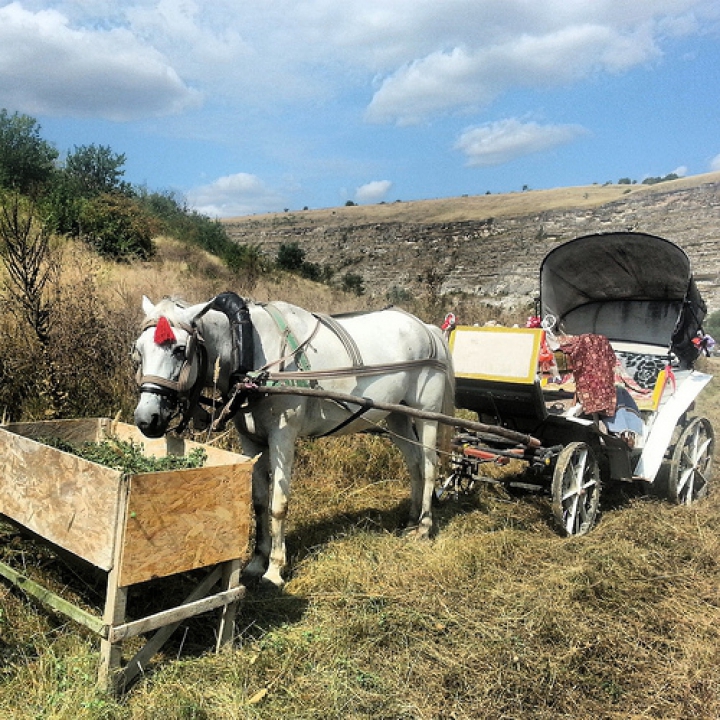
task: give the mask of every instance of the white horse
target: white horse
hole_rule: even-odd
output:
[[[399,309],[332,317],[317,315],[287,303],[256,304],[241,302],[246,322],[239,352],[236,323],[218,298],[237,295],[227,293],[208,302],[191,306],[166,298],[155,305],[144,297],[145,324],[135,346],[140,394],[134,422],[149,438],[162,436],[182,407],[194,404],[200,388],[214,383],[226,396],[236,386],[238,353],[243,354],[241,373],[274,384],[304,385],[424,411],[453,414],[454,382],[451,355],[440,330]],[[402,412],[368,409],[333,400],[295,395],[264,394],[260,391],[248,394],[233,417],[246,455],[260,456],[253,471],[253,502],[256,518],[255,550],[244,575],[281,586],[286,562],[285,527],[296,438],[367,431],[382,421],[405,458],[411,479],[411,504],[408,531],[427,538],[432,530],[431,505],[437,469],[438,425],[434,420],[413,418]]]

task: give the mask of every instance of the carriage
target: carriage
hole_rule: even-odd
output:
[[[601,489],[615,483],[632,483],[681,504],[690,504],[708,493],[714,444],[713,427],[707,418],[693,415],[694,401],[713,376],[693,368],[707,338],[701,329],[706,308],[698,291],[686,253],[673,243],[655,236],[631,231],[587,235],[557,246],[546,255],[540,267],[540,291],[536,314],[524,328],[453,326],[449,340],[455,366],[457,407],[476,412],[479,418],[493,425],[529,434],[537,442],[520,444],[494,433],[462,432],[454,438],[451,470],[438,489],[439,496],[472,492],[482,482],[550,493],[554,518],[561,533],[575,536],[590,531],[598,517]],[[487,471],[490,464],[508,464],[512,460],[520,461],[525,472],[501,476]]]

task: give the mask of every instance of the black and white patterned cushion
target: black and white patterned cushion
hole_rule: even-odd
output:
[[[661,356],[621,351],[616,353],[622,364],[626,372],[640,387],[647,389],[652,389],[657,379],[659,372],[665,368],[667,364],[667,358]]]

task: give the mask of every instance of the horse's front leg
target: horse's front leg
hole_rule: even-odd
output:
[[[271,540],[269,518],[269,499],[270,491],[269,452],[267,447],[260,446],[243,439],[243,452],[247,455],[257,457],[252,476],[252,500],[255,519],[255,534],[253,556],[251,560],[244,570],[242,575],[253,581],[259,580],[267,570],[271,548]]]
[[[270,474],[269,522],[270,530],[270,542],[269,563],[263,579],[270,582],[280,588],[284,583],[282,575],[287,563],[285,537],[287,516],[290,493],[290,483],[295,451],[296,434],[286,427],[284,431],[280,431],[274,434],[269,444]]]

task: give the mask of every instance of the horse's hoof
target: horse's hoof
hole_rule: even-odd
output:
[[[431,532],[429,528],[419,525],[414,525],[412,526],[407,526],[403,531],[403,537],[416,540],[430,540]]]
[[[278,590],[283,588],[285,582],[278,570],[269,570],[261,577],[261,585],[267,587],[273,586]]]

